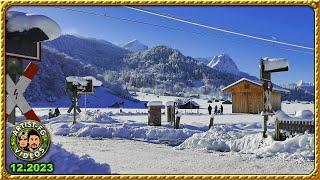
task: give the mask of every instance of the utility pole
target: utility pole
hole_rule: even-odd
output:
[[[265,72],[264,64],[264,60],[262,58],[260,61],[260,78],[263,82],[263,86],[264,90],[263,95],[264,102],[263,111],[263,121],[264,119],[263,128],[263,137],[266,138],[267,138],[267,128],[268,114],[269,110],[266,108],[268,103],[269,97],[266,97],[269,95],[268,90],[268,85],[270,81],[271,83],[271,74],[269,72]]]
[[[277,72],[288,71],[288,61],[285,59],[278,59],[262,58],[260,61],[260,78],[263,82],[263,88],[264,90],[263,95],[264,103],[263,110],[262,114],[264,123],[263,124],[264,128],[263,129],[263,137],[267,139],[267,126],[268,116],[270,115],[274,115],[274,114],[271,103],[272,94],[272,90],[273,86],[271,80],[271,73],[273,72]]]

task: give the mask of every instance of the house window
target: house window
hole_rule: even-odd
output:
[[[245,84],[244,87],[245,89],[249,89],[250,87],[250,85],[249,84]]]

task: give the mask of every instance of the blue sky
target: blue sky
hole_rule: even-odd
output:
[[[167,45],[173,48],[179,49],[183,54],[194,57],[205,57],[218,55],[224,53],[229,54],[238,66],[240,70],[259,77],[259,58],[266,57],[285,58],[289,60],[289,72],[284,72],[272,74],[272,80],[277,83],[294,82],[300,80],[314,82],[314,56],[310,50],[297,48],[260,41],[225,33],[202,28],[139,12],[123,7],[74,7],[68,7],[68,8],[106,14],[111,16],[141,20],[146,22],[184,29],[186,31],[194,31],[202,34],[201,35],[188,32],[177,31],[112,19],[99,16],[90,15],[67,11],[62,9],[51,7],[15,7],[9,10],[15,10],[29,13],[45,15],[53,19],[61,26],[63,33],[69,33],[106,40],[115,44],[123,44],[133,39],[137,39],[150,47],[157,45]],[[288,6],[284,7],[270,6],[253,6],[249,7],[233,6],[215,6],[194,7],[180,6],[172,7],[168,6],[156,7],[147,6],[143,8],[158,12],[193,20],[216,27],[244,33],[269,39],[276,38],[277,40],[314,48],[314,13],[312,9],[302,6]]]

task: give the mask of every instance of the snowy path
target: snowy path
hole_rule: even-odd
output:
[[[62,144],[62,147],[69,151],[78,155],[82,155],[89,154],[97,163],[109,163],[112,174],[137,174],[141,173],[148,174],[181,174],[185,173],[192,174],[235,174],[239,173],[244,174],[307,174],[313,170],[314,162],[300,162],[292,160],[288,161],[280,158],[267,158],[257,159],[254,155],[229,152],[230,153],[215,152],[209,153],[202,151],[180,150],[176,150],[172,147],[161,144],[155,144],[129,140],[112,139],[94,140],[87,138],[71,137],[53,136],[53,141]]]

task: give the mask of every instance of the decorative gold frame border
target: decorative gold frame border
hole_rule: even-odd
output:
[[[318,102],[320,94],[319,91],[319,72],[320,64],[318,63],[319,59],[319,42],[320,38],[319,33],[319,0],[237,0],[187,0],[91,0],[87,1],[83,0],[52,0],[54,1],[46,0],[0,0],[1,12],[0,16],[1,22],[0,29],[1,35],[0,40],[1,44],[0,53],[1,58],[0,65],[0,89],[1,87],[0,96],[0,100],[1,104],[0,109],[2,120],[0,123],[0,150],[1,154],[0,167],[1,172],[0,177],[2,179],[41,179],[80,179],[84,178],[93,179],[149,179],[153,178],[162,179],[212,179],[243,179],[247,178],[254,179],[258,178],[261,179],[277,179],[284,178],[307,179],[320,179],[318,167],[319,165],[318,159],[319,155],[319,149],[318,145],[319,141],[318,135],[320,131],[318,128],[318,117],[319,113]],[[104,5],[116,6],[117,5],[177,5],[204,6],[211,5],[218,6],[225,5],[248,6],[258,5],[261,6],[283,6],[281,5],[290,6],[308,6],[314,10],[315,16],[315,78],[315,127],[316,131],[315,136],[315,168],[310,174],[306,175],[227,175],[158,175],[11,175],[6,172],[5,165],[5,121],[4,117],[5,99],[5,42],[4,38],[5,32],[4,28],[5,22],[5,13],[7,9],[14,5],[19,6],[29,6],[33,5],[37,6],[42,5],[48,6],[59,5]]]

